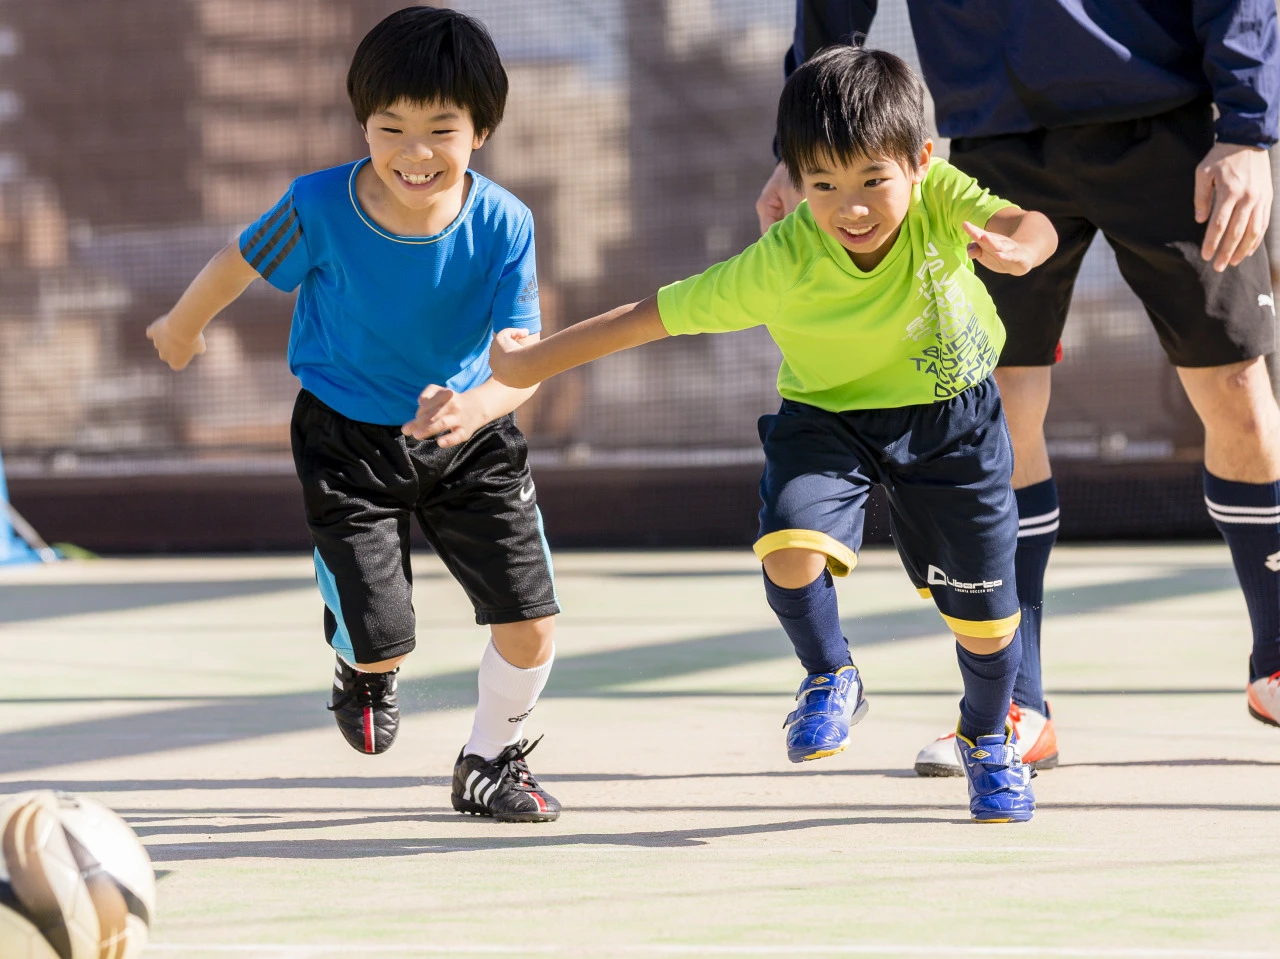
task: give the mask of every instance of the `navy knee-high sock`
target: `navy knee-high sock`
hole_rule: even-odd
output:
[[[1253,647],[1250,659],[1250,681],[1280,672],[1280,481],[1260,484],[1244,483],[1221,479],[1206,470],[1204,476],[1205,497],[1209,512],[1228,544],[1250,616],[1253,632]]]
[[[765,572],[764,579],[767,599],[792,643],[805,671],[810,674],[833,672],[851,663],[849,649],[840,624],[836,592],[830,571],[824,570],[821,576],[801,589],[786,589],[773,583]]]
[[[1019,528],[1015,561],[1017,591],[1021,613],[1020,629],[1022,646],[1021,660],[1012,694],[1014,702],[1042,713],[1046,712],[1041,676],[1040,639],[1045,573],[1051,552],[1056,541],[1059,524],[1059,505],[1054,479],[1050,479],[1015,491],[1019,517]]]
[[[1022,652],[1021,630],[1002,651],[988,655],[975,654],[956,644],[957,655],[964,684],[964,695],[960,704],[961,717],[960,732],[973,742],[979,736],[1003,733],[1007,719],[1013,686]]]

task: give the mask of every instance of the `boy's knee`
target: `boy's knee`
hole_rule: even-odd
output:
[[[815,530],[789,529],[769,533],[761,537],[754,545],[754,553],[762,561],[766,575],[776,586],[793,589],[805,586],[817,579],[824,569],[829,569],[834,576],[846,576],[857,565],[857,555],[845,545],[827,534]]]
[[[513,666],[523,669],[535,668],[550,660],[554,652],[555,617],[549,616],[536,619],[504,624],[492,624],[491,632],[494,645],[503,659]]]
[[[806,549],[786,548],[767,554],[763,560],[764,570],[770,581],[783,589],[800,589],[815,581],[827,567],[828,556],[824,553]]]
[[[953,633],[957,642],[967,651],[976,655],[992,655],[1001,651],[1009,646],[1017,634],[1016,627],[1013,630],[995,637],[974,636],[953,629]]]

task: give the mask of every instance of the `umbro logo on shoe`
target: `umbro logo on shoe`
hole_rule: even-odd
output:
[[[1265,566],[1272,572],[1280,572],[1280,550],[1268,556],[1265,562]]]

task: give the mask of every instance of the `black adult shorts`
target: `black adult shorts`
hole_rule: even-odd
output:
[[[409,653],[415,646],[415,615],[411,602],[410,517],[415,515],[429,543],[470,598],[479,624],[510,623],[558,614],[552,569],[523,436],[510,414],[485,426],[459,447],[441,449],[433,439],[417,440],[403,435],[398,427],[367,424],[346,418],[303,389],[296,402],[292,420],[292,448],[313,541],[317,580],[326,605],[325,636],[338,654],[352,664],[372,663]]]
[[[977,268],[1009,333],[999,363],[1003,366],[1045,366],[1054,364],[1080,263],[1099,229],[1114,249],[1122,276],[1144,304],[1170,362],[1183,367],[1208,367],[1230,364],[1274,352],[1278,340],[1268,260],[1263,246],[1238,266],[1217,274],[1199,255],[1206,227],[1195,222],[1193,198],[1196,166],[1214,144],[1212,109],[1207,101],[1197,101],[1164,114],[1128,121],[1091,124],[1003,136],[954,139],[951,146],[951,163],[1006,200],[1049,216],[1059,235],[1058,249],[1048,261],[1021,278]]]
[[[866,501],[874,483],[883,485],[888,495],[892,535],[910,579],[923,598],[932,598],[949,627],[962,635],[989,638],[1006,636],[1020,621],[1014,566],[1018,527],[1016,501],[1011,486],[1013,451],[995,379],[991,377],[944,402],[895,408],[831,412],[786,399],[777,413],[760,417],[758,427],[766,458],[756,554],[762,560],[779,549],[798,548],[826,553],[831,573],[844,576],[856,565],[863,534]]]

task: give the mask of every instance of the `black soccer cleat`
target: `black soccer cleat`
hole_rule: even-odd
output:
[[[508,747],[491,762],[476,755],[459,755],[454,771],[451,798],[454,810],[467,814],[492,817],[503,822],[544,822],[558,819],[561,809],[560,803],[543,789],[528,767],[525,758],[541,740],[541,736],[531,746],[526,739]]]
[[[397,694],[396,670],[383,673],[358,672],[338,657],[331,703],[328,708],[334,715],[339,728],[350,745],[359,752],[371,755],[385,752],[393,743],[398,731],[400,717]]]

